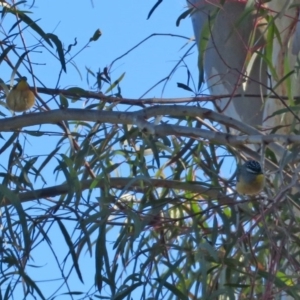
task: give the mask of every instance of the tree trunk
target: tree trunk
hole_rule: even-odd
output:
[[[214,101],[216,110],[259,129],[263,128],[265,133],[276,128],[276,133],[285,134],[291,134],[295,128],[299,130],[299,126],[293,126],[299,114],[290,111],[287,107],[292,108],[295,103],[295,97],[300,95],[299,64],[300,37],[299,12],[300,0],[272,0],[263,4],[256,1],[229,0],[225,1],[209,0],[188,0],[189,7],[194,8],[191,15],[195,36],[199,51],[199,62],[203,57],[203,67],[205,81],[211,94],[215,96],[227,94],[231,96]],[[290,271],[289,264],[286,260],[283,264],[287,266],[286,274],[295,276],[295,270]],[[286,300],[295,298],[287,296],[285,292],[280,298]],[[287,110],[280,114],[273,114],[283,109]],[[204,49],[202,42],[209,39]],[[299,216],[299,211],[294,210],[295,216]],[[277,99],[267,97],[272,95],[278,97]],[[280,161],[282,153],[276,157]],[[220,281],[220,286],[225,283]],[[284,149],[285,154],[289,151]],[[202,66],[200,62],[200,72]]]

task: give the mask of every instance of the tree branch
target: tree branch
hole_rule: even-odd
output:
[[[144,192],[151,187],[156,188],[170,188],[176,190],[185,190],[197,194],[205,196],[205,200],[216,199],[225,203],[232,202],[232,198],[228,196],[224,196],[224,192],[220,191],[220,189],[208,189],[207,186],[203,186],[199,183],[192,183],[173,180],[147,179],[137,179],[117,177],[118,178],[110,178],[108,183],[108,179],[99,179],[99,180],[96,186],[100,188],[105,188],[109,184],[111,188],[124,189],[126,186],[130,191],[140,192]],[[70,184],[62,184],[58,185],[18,194],[18,197],[21,203],[25,202],[53,197],[69,193],[70,191]],[[95,182],[95,178],[91,180],[87,180],[81,181],[81,191],[89,189],[91,184]],[[1,206],[12,205],[8,198],[4,198],[0,205]]]
[[[77,97],[89,99],[97,99],[105,102],[112,103],[116,103],[132,105],[137,105],[170,104],[190,103],[197,102],[213,102],[225,98],[234,98],[238,97],[257,98],[263,98],[278,99],[278,95],[271,95],[267,94],[263,95],[259,94],[239,94],[231,95],[227,94],[221,95],[204,95],[192,97],[174,98],[146,98],[142,99],[130,98],[121,98],[109,96],[104,95],[102,92],[96,92],[85,90],[78,91],[74,91],[74,89],[59,89],[43,88],[39,87],[36,92],[53,96],[61,94],[67,97]],[[288,96],[280,96],[280,100],[289,100]],[[300,96],[293,99],[296,100],[300,100]],[[30,88],[34,91],[36,89]]]
[[[130,124],[137,125],[140,130],[146,129],[152,133],[162,136],[170,135],[190,137],[197,139],[206,139],[212,142],[223,144],[237,145],[266,143],[267,144],[276,142],[287,145],[300,143],[300,136],[296,135],[278,135],[276,134],[264,135],[254,128],[231,118],[220,114],[208,109],[193,107],[167,105],[165,106],[156,106],[144,109],[134,112],[121,112],[101,111],[77,109],[69,109],[53,110],[48,112],[34,113],[0,120],[0,127],[2,131],[15,131],[22,127],[26,127],[36,125],[56,123],[63,120],[69,120],[103,122],[115,124]],[[240,131],[247,134],[249,136],[240,136],[201,129],[167,124],[157,125],[144,121],[141,121],[160,115],[171,117],[200,117],[205,118],[211,121],[215,121],[222,124]]]

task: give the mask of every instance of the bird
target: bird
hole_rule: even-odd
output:
[[[238,194],[243,195],[252,195],[250,196],[256,195],[260,193],[264,187],[265,183],[265,176],[262,170],[262,168],[259,162],[254,160],[251,160],[247,161],[242,165],[238,167],[236,177],[237,177],[236,190]]]
[[[29,109],[34,105],[35,101],[35,96],[33,92],[31,91],[29,86],[27,82],[27,78],[25,77],[21,77],[18,82],[9,93],[6,99],[6,103],[9,108],[10,109],[15,112],[23,112]]]

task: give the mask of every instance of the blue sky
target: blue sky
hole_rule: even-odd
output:
[[[146,17],[156,1],[125,0],[113,1],[105,0],[95,1],[35,1],[33,7],[21,5],[18,9],[30,10],[32,20],[38,20],[39,25],[47,33],[54,33],[61,39],[65,49],[77,39],[77,46],[72,49],[73,54],[82,48],[97,29],[101,29],[102,35],[98,41],[92,43],[74,58],[73,62],[77,67],[67,64],[67,73],[63,73],[59,84],[59,88],[80,87],[86,89],[93,88],[94,81],[91,77],[89,86],[86,80],[86,66],[95,72],[109,65],[116,58],[120,56],[147,37],[152,34],[170,34],[181,35],[189,38],[193,37],[192,25],[189,19],[182,20],[178,28],[175,23],[179,15],[187,9],[185,1],[181,0],[164,0],[148,21]],[[127,72],[121,84],[123,98],[140,98],[150,88],[163,78],[169,75],[174,66],[184,55],[193,42],[182,38],[167,36],[155,36],[150,39],[113,65],[111,75],[113,81],[123,73]],[[32,264],[41,268],[33,267],[29,274],[36,274],[35,278],[46,295],[50,296],[59,285],[60,274],[58,270],[48,247],[39,246],[33,253]],[[45,51],[40,53],[38,48],[36,53],[31,53],[31,58],[35,62],[33,66],[35,75],[40,78],[46,87],[51,88],[56,86],[60,65],[58,61],[53,59],[51,55]],[[177,88],[177,82],[186,83],[186,69],[181,66],[164,88],[162,84],[149,92],[145,97],[185,97],[194,96],[190,92]],[[73,276],[72,289],[76,287],[78,291],[85,291],[93,285],[94,279],[94,258],[90,259],[88,253],[80,259],[85,286],[81,284],[76,275]],[[60,231],[55,223],[51,231],[54,249],[62,249],[57,253],[60,260],[65,256],[64,246],[65,242],[61,234],[54,234]],[[185,60],[196,82],[198,74],[196,47],[191,53],[194,53]],[[48,153],[43,142],[39,143],[39,148],[34,141],[26,146],[32,153]],[[37,33],[25,33],[25,40],[30,44],[36,43]],[[12,71],[3,67],[1,77],[5,82],[9,82]],[[46,178],[48,185],[58,184],[53,175],[53,169],[49,168],[49,178]],[[20,68],[22,75],[28,77],[28,82],[32,85],[31,77],[27,74],[25,69]],[[84,107],[84,100],[70,105],[74,107]],[[50,108],[57,108],[55,101],[50,100]],[[51,96],[41,95],[46,102]],[[69,296],[62,296],[57,299],[69,299]]]
[[[169,33],[189,37],[193,37],[192,27],[189,18],[183,20],[178,28],[175,23],[179,15],[186,10],[186,3],[182,0],[169,1],[164,0],[148,21],[147,16],[155,1],[123,1],[93,1],[93,7],[91,1],[86,1],[84,7],[80,6],[78,2],[74,4],[69,1],[59,2],[37,1],[32,11],[36,19],[41,18],[38,24],[46,31],[58,35],[66,47],[74,42],[76,36],[79,46],[72,48],[74,53],[83,46],[98,28],[102,31],[102,36],[97,42],[91,43],[89,48],[80,53],[74,60],[82,76],[82,80],[76,70],[69,65],[67,74],[63,74],[62,87],[72,85],[86,86],[86,77],[85,66],[95,71],[108,65],[117,57],[121,55],[145,38],[152,34]],[[115,63],[112,69],[112,77],[118,78],[123,72],[127,72],[122,85],[124,97],[140,97],[149,88],[169,73],[175,64],[183,55],[192,42],[182,49],[187,44],[186,40],[175,37],[157,36],[152,38],[122,59]],[[172,83],[167,85],[164,97],[187,96],[185,91],[176,88],[176,81],[185,80],[185,76],[175,75]],[[162,91],[161,87],[149,93],[148,97],[161,96]],[[48,65],[47,69],[57,74],[59,67],[58,62],[57,65]],[[191,70],[197,75],[197,64]],[[48,79],[50,84],[56,83],[55,75],[52,82]],[[44,66],[40,66],[41,71],[45,70]]]

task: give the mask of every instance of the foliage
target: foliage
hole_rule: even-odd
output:
[[[37,100],[34,110],[24,115],[8,117],[4,101],[8,88],[3,77],[1,84],[3,91],[1,130],[3,143],[0,153],[8,159],[2,163],[0,192],[2,203],[0,299],[20,298],[21,288],[23,298],[54,299],[62,297],[74,299],[215,299],[219,296],[244,299],[262,299],[268,293],[286,292],[297,300],[299,287],[294,279],[298,277],[298,218],[294,211],[299,205],[299,195],[290,191],[298,183],[297,153],[300,140],[298,136],[276,135],[276,127],[268,137],[256,128],[206,108],[207,103],[216,101],[220,96],[203,96],[196,86],[204,81],[203,74],[196,81],[182,57],[171,73],[184,66],[187,74],[185,82],[178,82],[177,87],[194,96],[182,99],[162,99],[158,98],[128,99],[122,92],[122,84],[126,74],[111,75],[113,63],[97,71],[86,66],[87,85],[93,82],[91,88],[76,87],[63,89],[38,86],[44,79],[36,77],[31,57],[38,48],[41,56],[49,50],[53,55],[51,63],[59,62],[58,83],[63,72],[72,72],[76,55],[101,38],[101,30],[92,30],[83,49],[76,50],[77,40],[66,49],[59,36],[46,32],[24,6],[24,1],[17,4],[2,2],[2,25],[7,31],[1,33],[1,48],[0,63],[11,70],[10,86],[16,77],[21,77],[20,69],[25,70],[31,75]],[[265,149],[265,169],[274,173],[272,179],[267,181],[265,193],[252,199],[240,196],[238,205],[234,186],[236,163],[246,155],[259,160],[259,154],[245,144],[263,145],[279,141],[286,156],[278,159],[271,148]],[[35,254],[39,251],[45,251],[55,263],[55,274],[50,278],[59,278],[59,286],[50,295],[36,275],[35,268],[42,274],[45,266],[35,262]],[[259,13],[266,23],[267,46],[257,51],[259,57],[268,64],[271,73],[275,78],[276,70],[272,64],[272,41],[279,33],[272,19],[262,8]],[[92,256],[94,282],[86,282],[87,274],[83,272],[86,255]],[[297,111],[299,99],[295,97],[280,114]],[[23,40],[27,32],[38,36],[36,44],[29,45]],[[247,95],[253,97],[277,98],[276,87],[270,87],[267,95]],[[289,71],[284,78],[278,78],[278,85],[285,83],[294,72]],[[222,126],[240,131],[234,134],[222,133]],[[44,151],[36,153],[33,145],[45,143]],[[199,56],[201,71],[205,62],[205,53]],[[290,100],[291,93],[279,96],[282,101]],[[48,94],[56,108],[43,100]],[[152,15],[162,1],[158,1],[148,15]],[[201,48],[204,52],[208,44],[204,36]],[[76,105],[84,99],[85,108],[78,109]],[[56,185],[48,185],[49,177],[54,177]],[[207,23],[205,34],[209,39],[210,29]],[[185,58],[191,54],[192,47],[185,52]],[[298,133],[296,125],[291,132]],[[140,44],[130,50],[135,51]]]

